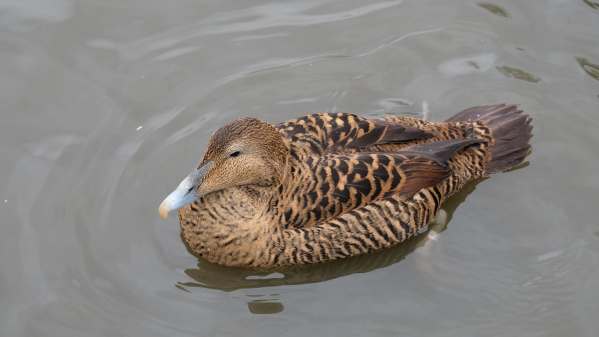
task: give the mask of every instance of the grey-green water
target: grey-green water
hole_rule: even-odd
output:
[[[599,2],[589,0],[485,1],[412,0],[396,1],[314,1],[2,0],[0,10],[0,336],[575,336],[599,336],[599,65]],[[419,112],[422,101],[429,103],[432,119],[444,119],[460,109],[483,103],[516,102],[534,117],[534,149],[528,166],[484,181],[452,199],[446,207],[451,217],[447,229],[431,240],[417,240],[383,253],[311,268],[264,275],[210,265],[192,258],[181,243],[176,218],[160,221],[156,210],[160,201],[199,158],[211,131],[235,117],[249,115],[275,122],[313,111],[344,111],[374,114]]]

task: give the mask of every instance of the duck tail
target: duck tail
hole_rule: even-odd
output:
[[[493,141],[490,147],[491,158],[487,168],[487,173],[494,173],[508,170],[522,163],[530,152],[531,148],[529,142],[532,136],[532,131],[531,118],[515,105],[498,104],[493,105],[473,107],[458,113],[445,121],[449,122],[480,121],[490,129]]]

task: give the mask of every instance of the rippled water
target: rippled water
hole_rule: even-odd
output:
[[[0,0],[0,256],[0,335],[7,336],[419,336],[598,336],[599,328],[599,132],[599,2],[590,0],[498,1],[491,2],[431,0],[379,1],[297,1],[275,2],[244,1],[70,0]],[[181,244],[176,218],[160,221],[155,207],[199,158],[210,133],[225,122],[244,114],[275,122],[313,111],[417,113],[423,101],[429,103],[432,119],[444,119],[460,109],[482,103],[517,102],[535,118],[534,152],[527,167],[490,178],[456,196],[446,206],[450,219],[447,229],[428,239],[422,238],[379,254],[303,269],[284,270],[267,274],[224,268],[197,261]]]

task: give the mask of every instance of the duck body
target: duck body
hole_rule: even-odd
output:
[[[318,113],[274,125],[251,119],[237,120],[220,129],[213,135],[205,155],[197,170],[205,170],[193,184],[178,188],[193,189],[195,194],[184,198],[192,200],[178,210],[182,239],[193,254],[215,263],[230,266],[267,268],[281,266],[324,262],[380,250],[400,243],[425,231],[444,201],[468,182],[519,165],[530,151],[529,141],[531,134],[530,118],[515,106],[502,104],[468,109],[443,122],[430,122],[410,117],[390,116],[379,119],[370,119],[344,113]]]

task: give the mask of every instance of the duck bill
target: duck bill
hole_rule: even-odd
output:
[[[168,195],[162,202],[159,207],[159,213],[161,218],[165,219],[171,211],[181,208],[195,201],[199,196],[197,192],[199,186],[202,182],[204,177],[211,167],[213,162],[209,161],[204,163],[199,167],[193,171],[186,177],[182,180],[175,190]]]

